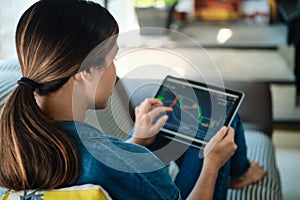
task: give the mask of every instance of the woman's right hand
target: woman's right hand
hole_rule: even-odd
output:
[[[204,150],[204,162],[209,163],[209,166],[214,167],[217,169],[221,168],[227,161],[235,152],[237,148],[237,146],[234,141],[234,129],[230,127],[231,128],[228,128],[224,126],[218,132],[209,142],[206,146]]]
[[[169,107],[163,106],[163,103],[158,99],[152,99],[146,98],[140,105],[136,107],[135,112],[136,119],[135,124],[134,131],[132,137],[128,140],[126,141],[131,142],[144,146],[146,146],[152,143],[155,139],[157,134],[164,125],[168,119],[166,112],[171,112],[173,108]],[[156,122],[152,122],[156,118],[158,118]]]

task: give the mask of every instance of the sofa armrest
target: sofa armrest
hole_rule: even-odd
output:
[[[257,130],[262,132],[266,134],[271,137],[273,132],[272,111],[272,102],[270,89],[268,83],[260,82],[252,82],[230,81],[224,81],[225,86],[230,88],[243,91],[245,94],[245,98],[239,110],[239,113],[244,123],[244,128],[247,129]]]

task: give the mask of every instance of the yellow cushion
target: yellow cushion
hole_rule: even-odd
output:
[[[100,200],[111,200],[111,198],[105,190],[101,187],[97,185],[85,184],[87,185],[74,186],[66,188],[51,190],[43,190],[35,191],[37,190],[29,191],[9,191],[3,196],[2,196],[1,200],[16,200],[25,199],[46,200]]]

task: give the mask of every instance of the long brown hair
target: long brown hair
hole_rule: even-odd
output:
[[[16,34],[16,47],[23,77],[29,78],[40,85],[34,90],[21,84],[13,91],[2,109],[0,117],[0,186],[16,190],[57,188],[74,184],[79,176],[81,167],[79,155],[73,138],[55,121],[48,118],[40,109],[36,102],[34,95],[46,95],[61,88],[63,84],[67,82],[69,77],[77,73],[81,64],[92,49],[109,37],[118,33],[118,26],[115,20],[107,10],[96,3],[77,0],[41,0],[30,7],[22,16],[18,24]],[[105,55],[99,55],[98,59],[88,64],[98,66],[100,61],[104,60]]]

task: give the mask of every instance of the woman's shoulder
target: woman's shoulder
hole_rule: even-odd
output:
[[[76,132],[78,134],[85,133],[83,134],[94,135],[102,135],[104,137],[108,137],[108,135],[101,132],[100,130],[89,124],[84,122],[74,121],[59,121],[60,125],[61,125],[69,131],[74,132]]]
[[[138,172],[146,170],[144,169],[151,168],[147,171],[153,171],[154,169],[163,168],[164,166],[162,162],[150,151],[146,148],[142,146],[132,143],[125,142],[101,132],[101,131],[94,127],[86,123],[80,122],[62,122],[63,126],[71,132],[76,135],[80,142],[88,152],[90,154],[100,162],[112,167],[117,168],[122,168],[118,170],[125,171],[130,170],[130,172]],[[133,162],[136,165],[132,165]]]
[[[70,121],[60,121],[59,123],[68,131],[74,136],[77,138],[78,136],[80,140],[93,139],[107,139],[113,141],[117,141],[119,142],[122,141],[117,138],[110,135],[104,133],[100,131],[100,130],[89,124],[84,122]]]

